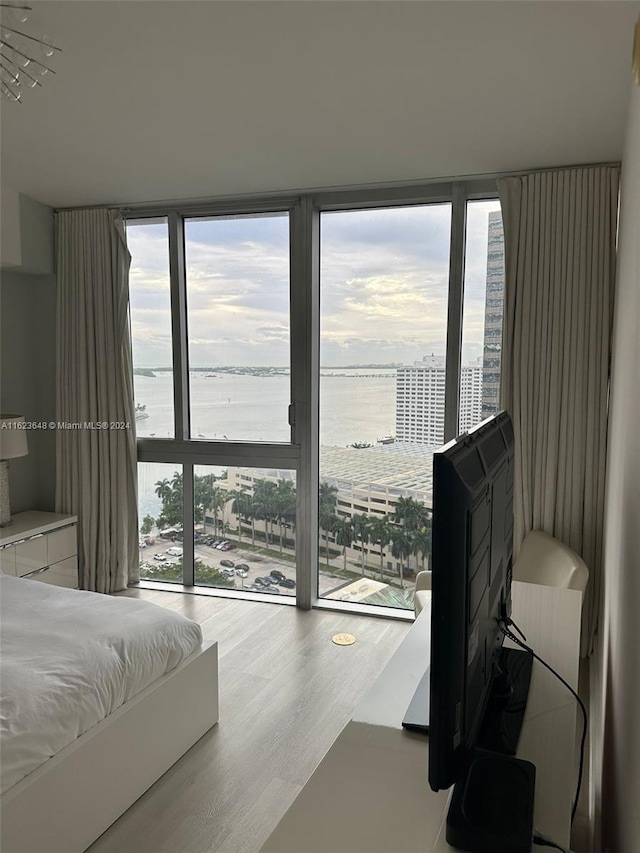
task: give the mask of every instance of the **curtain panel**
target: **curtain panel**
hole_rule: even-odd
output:
[[[138,580],[138,533],[135,419],[129,311],[128,276],[130,261],[122,219],[116,212],[105,210],[77,210],[56,213],[57,313],[57,420],[68,428],[58,428],[56,438],[56,511],[77,514],[80,587],[104,593],[117,591]]]
[[[582,654],[590,653],[596,625],[601,585],[608,394],[615,274],[619,168],[606,166],[551,171],[497,180],[503,213],[505,240],[505,294],[501,404],[512,416],[516,441],[514,554],[529,530],[543,530],[561,541],[581,555],[591,571],[583,612]]]

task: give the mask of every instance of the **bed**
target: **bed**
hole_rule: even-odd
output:
[[[2,680],[1,847],[3,853],[81,853],[218,720],[217,643],[203,644],[200,626],[174,612],[136,599],[113,597],[50,586],[37,581],[0,575],[2,654],[0,662]]]

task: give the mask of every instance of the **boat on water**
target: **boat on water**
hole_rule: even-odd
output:
[[[135,420],[138,421],[143,420],[149,418],[149,414],[146,411],[146,405],[144,404],[137,403],[135,407]]]

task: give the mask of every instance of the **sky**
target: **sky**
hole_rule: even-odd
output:
[[[321,218],[321,365],[329,368],[356,364],[411,363],[429,354],[445,354],[450,222],[450,204],[322,213]],[[287,213],[264,216],[187,219],[185,226],[189,359],[191,367],[234,365],[289,367],[289,254]],[[156,220],[147,224],[128,224],[127,237],[132,259],[130,274],[134,366],[139,367],[171,366],[168,235],[166,222]],[[463,342],[463,364],[476,359],[482,352],[488,211],[500,209],[497,201],[468,203]]]

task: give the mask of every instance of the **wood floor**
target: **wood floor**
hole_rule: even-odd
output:
[[[248,853],[258,851],[348,720],[353,710],[403,639],[411,624],[323,611],[302,612],[292,607],[148,590],[130,590],[125,593],[175,610],[201,623],[205,637],[219,640],[220,723],[209,732],[107,831],[89,849],[91,853]],[[358,638],[354,646],[337,646],[330,641],[334,633],[350,632]]]

